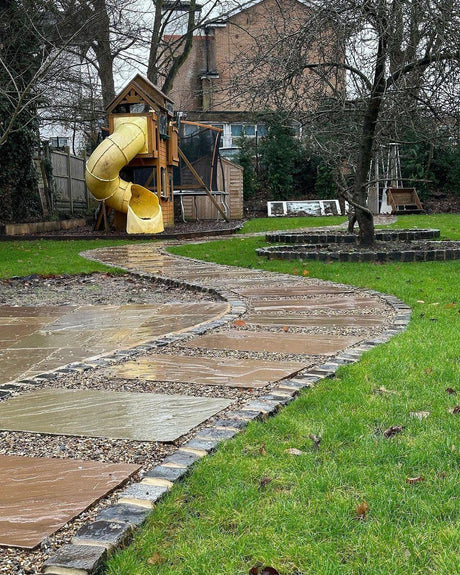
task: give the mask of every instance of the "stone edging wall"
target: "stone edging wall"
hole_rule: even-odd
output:
[[[409,262],[442,261],[460,259],[460,242],[435,242],[425,242],[422,248],[408,244],[407,247],[388,251],[367,249],[358,247],[352,250],[340,250],[328,251],[326,246],[318,246],[315,250],[312,245],[276,246],[256,249],[257,255],[270,259],[289,260],[306,260],[352,262]]]
[[[339,243],[347,243],[351,244],[357,242],[357,235],[341,231],[330,230],[323,232],[281,232],[267,233],[265,237],[267,242],[276,243],[316,244]],[[435,239],[440,237],[440,229],[411,229],[409,230],[375,230],[375,236],[377,241],[407,241]]]

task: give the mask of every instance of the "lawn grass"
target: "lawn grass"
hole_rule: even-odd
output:
[[[261,237],[232,239],[174,248],[170,251],[212,261],[322,278],[390,292],[414,307],[411,322],[406,332],[365,354],[359,363],[338,370],[336,377],[302,393],[300,398],[267,422],[252,422],[247,430],[199,463],[187,480],[180,484],[154,509],[144,529],[138,532],[132,545],[108,561],[109,575],[206,575],[247,575],[251,567],[259,563],[275,567],[281,575],[346,574],[399,575],[459,573],[460,521],[460,416],[448,411],[460,402],[460,301],[460,261],[386,264],[369,264],[267,261],[255,255],[254,248],[264,244]],[[421,227],[438,227],[443,221],[443,235],[459,237],[460,216],[417,219]],[[404,431],[387,440],[382,431],[393,425],[405,425]],[[357,507],[365,501],[370,506],[364,520],[357,517]],[[315,450],[309,435],[313,433],[322,437],[320,447]],[[424,411],[430,415],[420,420],[410,413]],[[301,456],[288,454],[289,447],[302,450]],[[448,387],[459,391],[455,396],[445,392]],[[412,485],[407,478],[424,478]],[[389,392],[376,394],[376,388],[385,388]]]
[[[77,240],[60,241],[46,240],[28,241],[14,240],[0,242],[0,278],[4,278],[34,274],[49,275],[90,273],[97,271],[117,271],[100,263],[90,261],[78,255],[81,251],[109,246],[126,244],[126,240],[89,240],[85,241]]]
[[[272,217],[251,219],[244,223],[243,227],[238,233],[242,234],[249,233],[254,233],[266,231],[282,230],[302,228],[306,228],[338,225],[347,221],[347,218],[343,216],[323,216],[321,217]]]
[[[415,228],[422,229],[433,228],[440,229],[442,237],[448,239],[460,239],[460,229],[459,216],[456,214],[437,214],[433,215],[407,215],[398,217],[396,222],[387,226],[376,226],[379,227],[386,227],[396,229],[406,229]]]

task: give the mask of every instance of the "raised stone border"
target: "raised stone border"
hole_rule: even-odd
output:
[[[312,245],[306,244],[275,246],[256,249],[257,255],[268,259],[289,260],[306,260],[352,262],[411,262],[442,261],[460,259],[460,241],[428,241],[423,243],[423,249],[409,243],[397,250],[383,250],[357,247],[352,250],[328,250],[326,245],[321,245],[314,249]]]
[[[357,242],[357,235],[343,231],[331,230],[321,232],[277,232],[267,233],[265,236],[267,242],[275,243],[314,244],[343,243],[353,244]],[[375,230],[375,237],[377,241],[407,241],[435,239],[440,237],[440,229],[416,229],[400,230],[396,229],[394,230]]]
[[[48,232],[64,230],[69,230],[76,227],[80,227],[86,225],[87,222],[85,218],[78,218],[76,219],[62,220],[38,222],[13,224],[5,224],[0,226],[0,234],[7,236],[20,236],[34,234],[45,234]],[[19,239],[23,239],[21,236]]]
[[[174,453],[150,470],[139,483],[132,484],[122,491],[117,502],[101,511],[92,522],[80,528],[70,543],[63,546],[43,564],[43,573],[50,575],[71,575],[77,572],[81,575],[97,575],[101,573],[107,556],[127,542],[135,528],[142,524],[151,509],[173,486],[175,482],[181,480],[202,457],[213,452],[221,442],[230,439],[247,426],[251,421],[268,417],[295,399],[302,389],[313,387],[324,379],[333,377],[340,366],[357,362],[364,353],[405,330],[410,320],[411,308],[395,297],[372,290],[359,290],[367,294],[380,297],[395,309],[396,313],[392,326],[379,336],[360,343],[323,364],[307,369],[300,375],[280,381],[270,392],[254,400],[247,401],[240,409],[227,412],[225,417],[200,430]],[[225,299],[232,305],[232,312],[219,319],[194,329],[187,333],[202,333],[237,317],[245,310],[244,302],[234,299],[234,294],[208,289]],[[164,345],[181,338],[183,334],[158,340],[150,346],[140,346],[135,352],[151,349],[159,345]],[[187,286],[196,289],[205,289],[198,286],[176,281],[177,285]],[[163,279],[153,274],[142,273],[141,276]],[[125,353],[115,354],[115,359],[120,359]],[[101,362],[112,361],[105,357]],[[94,367],[94,362],[87,367]]]

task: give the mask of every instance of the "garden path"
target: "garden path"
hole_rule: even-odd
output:
[[[222,303],[200,302],[200,311],[183,308],[162,310],[161,315],[175,319],[162,330],[158,330],[158,322],[151,322],[152,332],[143,321],[142,337],[138,342],[139,323],[131,320],[124,322],[123,310],[111,310],[111,328],[133,331],[125,342],[112,338],[115,343],[111,349],[102,346],[104,354],[86,361],[80,355],[78,364],[60,368],[60,374],[93,370],[109,379],[139,382],[139,393],[109,394],[102,384],[89,392],[53,390],[53,373],[35,376],[22,384],[31,388],[0,403],[0,421],[6,422],[2,428],[15,432],[82,436],[144,441],[175,441],[179,448],[158,465],[142,470],[141,481],[130,485],[120,493],[114,505],[103,510],[92,524],[82,526],[45,564],[47,573],[61,573],[77,569],[84,573],[92,573],[104,559],[108,549],[122,542],[129,530],[141,520],[146,512],[192,465],[224,439],[230,438],[252,419],[271,413],[295,397],[299,390],[333,374],[340,365],[356,361],[363,352],[387,340],[407,325],[410,310],[395,298],[369,291],[309,278],[207,263],[166,254],[164,241],[99,249],[84,253],[85,257],[161,280],[172,285],[182,284],[196,290],[210,290]],[[48,492],[51,479],[54,485],[53,518],[49,512],[50,502],[40,509],[40,497],[34,497],[26,507],[17,504],[30,490],[29,469],[19,469],[21,490],[16,481],[4,490],[9,500],[0,504],[6,511],[0,519],[0,545],[31,549],[74,516],[71,490],[66,476],[76,485],[75,476],[86,472],[69,459],[69,470],[55,464],[58,460],[41,458],[34,471],[33,484],[38,493]],[[164,417],[166,435],[145,416],[145,401],[150,398],[164,409],[153,417]],[[0,474],[10,477],[18,463],[10,458],[23,454],[0,455]],[[141,387],[147,381],[163,387],[167,401]],[[139,465],[118,469],[121,482],[139,469]],[[64,321],[61,327],[64,339],[75,328]],[[92,504],[79,495],[78,511]],[[113,470],[100,463],[102,474],[112,477]],[[170,389],[178,383],[186,393],[176,393]],[[92,490],[93,468],[88,478],[87,490]],[[187,401],[193,395],[196,401],[187,412]],[[108,479],[106,492],[114,486]],[[153,311],[146,305],[148,318]],[[62,480],[62,491],[55,486]],[[230,394],[242,391],[241,397]]]

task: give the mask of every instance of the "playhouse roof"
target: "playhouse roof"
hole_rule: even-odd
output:
[[[174,102],[156,86],[146,78],[140,74],[136,74],[125,86],[118,94],[110,104],[106,107],[106,111],[109,113],[117,106],[121,104],[128,104],[144,102],[154,109],[160,108],[172,113]]]

